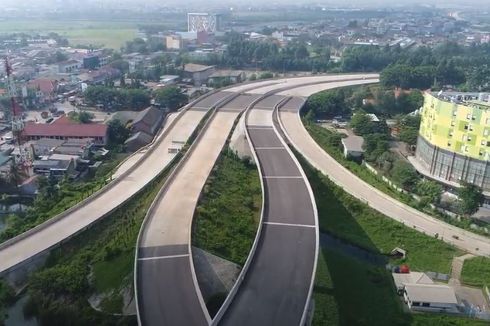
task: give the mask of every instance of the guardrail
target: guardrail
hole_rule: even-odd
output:
[[[181,162],[177,165],[167,178],[165,183],[158,193],[151,205],[143,221],[137,238],[134,268],[134,275],[135,297],[138,324],[142,326],[140,311],[137,279],[138,251],[141,241],[141,237],[144,229],[150,220],[155,209],[158,204],[170,187],[177,174],[182,168],[207,130],[211,122],[214,118],[217,112],[218,108],[225,105],[242,94],[255,88],[255,87],[236,93],[231,93],[231,95],[217,102],[210,110],[212,112],[202,129],[192,143],[187,151],[182,158]],[[211,319],[207,310],[198,285],[193,263],[192,259],[191,242],[189,238],[189,255],[190,259],[192,276],[196,291],[202,308],[208,322],[209,323]]]
[[[231,304],[239,288],[243,281],[253,259],[261,235],[265,201],[263,198],[259,224],[254,242],[246,261],[236,281],[225,300],[212,321],[212,325],[218,325],[221,319],[224,315]],[[320,81],[310,82],[303,84],[283,87],[276,90],[272,90],[266,93],[246,109],[245,116],[243,120],[244,128],[247,140],[258,169],[263,197],[265,196],[262,174],[259,161],[254,147],[251,142],[248,130],[246,127],[246,122],[250,109],[259,101],[267,97],[286,90],[313,85],[354,80],[363,80],[366,78],[359,77],[361,78],[335,80],[329,81]],[[280,101],[274,108],[274,112],[281,105],[290,99],[286,97],[284,101]],[[310,193],[310,197],[314,198],[313,193],[307,179],[305,179]],[[315,210],[315,220],[318,221],[316,206],[316,204],[313,199],[313,206]],[[310,296],[313,288],[314,280],[313,276],[310,288]],[[318,256],[318,227],[317,230],[317,249],[316,256]],[[282,138],[273,124],[275,130],[281,140]],[[308,309],[309,299],[305,306],[305,311]],[[302,169],[300,168],[303,178],[306,178]],[[299,164],[292,153],[290,152],[296,163]],[[306,317],[305,312],[302,317],[302,322]],[[314,273],[316,269],[316,260],[315,263]],[[261,85],[260,88],[267,86],[265,85]]]
[[[46,228],[64,218],[81,207],[94,200],[113,188],[119,183],[128,175],[141,165],[146,158],[153,153],[158,146],[173,128],[184,113],[197,103],[210,96],[220,91],[221,90],[214,90],[196,99],[180,109],[178,115],[168,126],[160,136],[157,142],[155,142],[155,146],[151,147],[138,162],[123,173],[117,178],[90,196],[61,213],[38,225],[0,244],[0,251],[16,243]],[[110,214],[116,209],[125,203],[143,190],[146,186],[145,184],[141,189],[125,200],[119,205],[115,207],[99,218],[86,226],[75,232],[67,238],[53,245],[48,247],[25,260],[0,272],[1,275],[11,272],[16,269],[21,265],[34,259],[38,256],[65,242],[68,239],[86,230],[101,219]],[[147,184],[154,180],[154,178],[147,183]]]
[[[317,263],[318,259],[319,251],[319,228],[318,211],[314,194],[310,184],[306,175],[301,165],[294,154],[286,143],[284,137],[288,135],[284,132],[284,128],[281,121],[279,117],[279,110],[280,106],[277,106],[274,112],[275,113],[274,128],[278,134],[281,134],[280,138],[291,157],[297,166],[302,176],[308,191],[313,209],[314,212],[315,226],[316,224],[315,231],[316,242],[315,247],[315,259],[312,272],[312,276],[308,292],[307,300],[305,304],[301,320],[299,325],[306,325],[306,320],[313,290],[316,276]],[[279,126],[280,132],[276,128],[276,122]]]

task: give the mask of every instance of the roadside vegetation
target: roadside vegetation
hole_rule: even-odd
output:
[[[256,166],[248,160],[240,159],[231,149],[225,149],[216,164],[204,188],[194,216],[194,224],[193,245],[221,257],[243,266],[246,260],[255,237],[260,214],[262,197],[260,181]]]
[[[486,325],[483,321],[436,314],[410,314],[404,311],[401,300],[396,293],[390,272],[381,264],[372,262],[338,248],[328,245],[322,248],[319,255],[313,296],[315,303],[314,325],[422,325],[449,326]],[[334,237],[347,244],[354,245],[362,250],[385,258],[386,263],[396,264],[407,263],[413,271],[435,271],[449,274],[452,257],[462,254],[459,250],[436,239],[422,234],[379,213],[345,192],[331,181],[313,168],[300,157],[300,161],[312,187],[317,205],[319,218],[320,232]],[[395,246],[407,250],[407,259],[390,259],[389,253]]]
[[[455,219],[432,208],[431,204],[439,204],[443,188],[435,182],[422,179],[410,164],[389,151],[387,137],[377,133],[365,136],[365,160],[377,169],[378,175],[374,174],[358,162],[344,157],[341,142],[342,134],[324,128],[305,117],[303,121],[306,129],[315,142],[338,162],[361,179],[381,191],[410,206],[458,227],[477,233],[488,236],[482,228],[475,229],[471,224],[483,224],[470,218]],[[469,212],[475,212],[482,203],[481,189],[464,185],[461,189],[467,199],[458,201],[453,209],[467,217]],[[384,175],[405,192],[399,192],[381,179]],[[421,200],[414,199],[409,193],[417,195]]]
[[[407,263],[413,270],[426,271],[434,271],[446,274],[450,272],[452,257],[462,255],[461,251],[433,237],[425,235],[415,230],[389,218],[366,205],[337,186],[320,172],[314,169],[303,161],[303,167],[314,192],[318,210],[320,231],[344,240],[368,251],[382,255],[387,257],[394,248],[399,247],[407,251],[407,256],[403,263]],[[394,260],[393,263],[400,263],[403,261]]]
[[[134,298],[133,279],[135,246],[142,221],[155,197],[165,182],[168,174],[182,157],[203,127],[205,121],[209,116],[209,112],[199,124],[173,162],[142,190],[131,199],[93,226],[89,232],[83,232],[57,248],[52,250],[44,267],[31,275],[27,283],[27,292],[28,300],[23,309],[26,316],[34,316],[44,325],[137,325],[136,317],[121,315]]]
[[[25,210],[11,215],[7,219],[7,227],[0,232],[0,242],[5,241],[40,224],[75,205],[88,197],[106,185],[110,181],[110,177],[116,167],[127,155],[115,154],[104,159],[103,163],[96,172],[81,179],[82,180],[73,181],[66,178],[60,181],[54,178],[38,177],[38,194],[32,205]]]
[[[82,325],[107,324],[132,325],[136,323],[134,317],[116,316],[110,314],[122,314],[125,305],[133,299],[133,271],[135,246],[140,226],[152,201],[164,183],[170,166],[142,191],[92,228],[89,232],[85,232],[72,239],[60,247],[52,251],[44,268],[34,273],[29,279],[27,294],[29,298],[24,310],[27,315],[36,317],[44,324],[51,324],[56,320],[57,324],[73,324]],[[104,312],[98,312],[91,307],[88,300],[95,295],[100,297],[101,301],[98,308]]]
[[[463,283],[471,286],[482,287],[486,286],[490,287],[490,258],[486,257],[473,257],[475,258],[468,259],[464,261],[463,270],[462,269],[461,279]]]

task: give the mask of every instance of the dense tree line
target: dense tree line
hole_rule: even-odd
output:
[[[118,89],[106,86],[89,86],[84,94],[85,100],[89,105],[102,105],[105,110],[124,110],[122,109],[139,110],[144,109],[150,105],[150,95],[146,90],[134,88],[122,88]]]
[[[405,88],[413,88],[426,89],[432,86],[439,87],[446,85],[461,85],[467,83],[467,87],[481,89],[489,89],[490,85],[489,69],[490,55],[490,45],[486,44],[467,47],[451,42],[446,42],[434,47],[422,46],[411,49],[402,49],[397,46],[392,47],[368,46],[355,46],[348,48],[344,51],[340,69],[345,72],[362,71],[382,71],[381,82],[386,86],[393,86]]]

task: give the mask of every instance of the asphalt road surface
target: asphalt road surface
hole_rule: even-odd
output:
[[[137,280],[139,313],[142,325],[207,325],[211,320],[202,299],[193,268],[190,250],[190,236],[195,208],[203,187],[223,147],[235,121],[241,112],[259,96],[256,95],[240,95],[218,110],[187,160],[183,164],[175,178],[164,193],[157,199],[155,208],[148,217],[148,221],[144,227],[139,246]]]
[[[224,325],[299,325],[304,314],[313,278],[317,252],[317,226],[315,210],[308,187],[299,167],[273,127],[272,122],[273,107],[284,97],[272,96],[259,102],[251,111],[247,120],[247,128],[259,161],[263,178],[265,192],[264,196],[265,206],[262,229],[256,250],[244,279],[231,303],[219,324]]]

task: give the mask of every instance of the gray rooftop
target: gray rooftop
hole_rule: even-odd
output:
[[[363,145],[364,141],[363,137],[354,135],[350,135],[347,137],[342,139],[341,141],[344,147],[349,151],[364,152]]]

